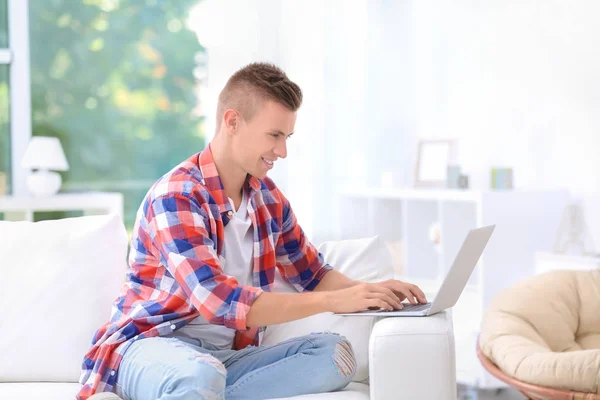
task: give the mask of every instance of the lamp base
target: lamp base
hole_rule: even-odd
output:
[[[59,191],[62,183],[62,179],[60,173],[45,170],[41,170],[36,172],[32,172],[27,179],[27,186],[30,193],[36,197],[46,197],[54,195]]]

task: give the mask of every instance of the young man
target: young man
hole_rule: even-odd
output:
[[[252,399],[282,397],[343,389],[350,381],[357,367],[352,348],[344,337],[326,333],[292,339],[273,346],[258,346],[260,332],[265,326],[287,322],[323,312],[355,312],[369,307],[402,308],[400,301],[426,302],[423,292],[414,285],[394,280],[373,284],[358,283],[331,269],[304,235],[286,198],[266,175],[277,160],[287,156],[287,140],[293,135],[297,112],[302,100],[301,89],[278,68],[270,64],[256,63],[245,67],[231,77],[219,96],[216,136],[206,149],[175,167],[152,186],[139,209],[132,239],[128,274],[121,295],[114,303],[111,320],[97,332],[83,363],[81,400],[96,393],[113,391],[128,400],[221,399]],[[284,279],[303,294],[284,294],[271,292],[276,268]]]

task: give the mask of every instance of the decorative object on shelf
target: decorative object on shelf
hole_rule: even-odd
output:
[[[497,190],[508,190],[513,189],[513,170],[510,168],[491,168],[491,188]]]
[[[414,185],[417,187],[445,187],[447,178],[447,166],[455,164],[456,152],[456,140],[448,139],[442,139],[438,140],[419,140],[415,171],[415,176]]]
[[[27,186],[31,194],[35,196],[42,197],[50,196],[56,194],[61,187],[62,181],[60,174],[53,171],[64,171],[68,170],[69,166],[58,137],[48,137],[36,136],[32,137],[21,163],[22,167],[38,171],[32,171],[27,180]]]
[[[392,260],[392,264],[395,274],[399,276],[403,276],[405,268],[404,267],[404,241],[400,239],[395,240],[388,240],[384,242],[387,248],[391,255]]]
[[[469,187],[469,179],[468,175],[460,175],[458,186],[458,188],[463,189],[468,189]]]
[[[6,195],[7,191],[7,178],[6,173],[2,172],[0,172],[0,196],[2,196]]]
[[[428,233],[429,240],[433,243],[434,247],[435,250],[437,254],[441,254],[442,252],[441,239],[441,224],[439,221],[433,223],[429,226]]]
[[[569,204],[565,208],[554,245],[554,252],[560,254],[569,254],[589,256],[596,256],[595,251],[589,231],[586,224],[583,209],[579,204]]]
[[[459,188],[460,179],[461,175],[461,167],[457,165],[448,165],[447,167],[446,182],[446,187],[449,188],[455,189]]]

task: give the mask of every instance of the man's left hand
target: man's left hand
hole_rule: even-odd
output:
[[[416,285],[405,282],[398,280],[392,279],[376,283],[393,291],[398,297],[402,302],[405,298],[412,304],[416,304],[420,303],[424,304],[427,303],[426,297],[423,291]]]

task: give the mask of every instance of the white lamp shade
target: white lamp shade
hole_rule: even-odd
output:
[[[59,139],[54,137],[48,137],[36,136],[31,138],[30,142],[21,163],[22,167],[26,168],[47,170],[64,171],[68,170],[69,166],[64,153]]]

